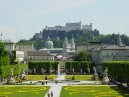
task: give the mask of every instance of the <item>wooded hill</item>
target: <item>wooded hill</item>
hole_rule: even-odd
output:
[[[85,33],[75,32],[77,33],[69,34],[65,34],[67,35],[63,34],[61,37],[57,38],[52,38],[50,37],[54,44],[54,48],[64,47],[63,46],[63,42],[65,37],[67,36],[70,41],[71,38],[73,34],[74,41],[75,39],[75,44],[78,45],[85,44],[91,41],[99,41],[103,43],[110,44],[117,44],[118,36],[118,34],[111,34],[103,35],[105,34],[96,35],[92,35],[94,34],[89,32]],[[22,39],[17,43],[34,43],[34,45],[37,50],[45,47],[44,46],[44,45],[47,40],[47,38],[45,38],[37,39],[33,37],[34,38],[32,38],[28,40]],[[123,44],[124,44],[128,46],[129,46],[129,37],[127,35],[123,34],[119,36],[121,37]]]

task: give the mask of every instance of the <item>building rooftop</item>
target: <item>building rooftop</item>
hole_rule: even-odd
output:
[[[129,50],[129,46],[124,46],[112,45],[104,45],[100,47],[95,47],[89,50],[90,51],[94,51],[107,50]]]
[[[53,56],[53,55],[45,51],[28,51],[28,56]]]
[[[113,50],[123,50],[121,49],[125,50],[128,50],[129,48],[129,46],[124,46],[112,45],[108,45],[103,47],[101,48],[105,50],[110,50],[108,49]]]
[[[50,49],[44,48],[39,50],[42,51],[63,51],[63,48],[54,48]]]

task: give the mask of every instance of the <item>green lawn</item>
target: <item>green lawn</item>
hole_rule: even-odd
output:
[[[72,77],[74,76],[75,80],[91,80],[92,76],[93,75],[66,75],[65,78],[68,80],[72,80]]]
[[[129,93],[125,92],[117,87],[118,86],[64,86],[62,89],[60,97],[129,97]]]
[[[46,93],[50,87],[46,86],[0,86],[0,97],[44,97]]]
[[[34,81],[35,80],[44,80],[45,78],[45,76],[47,76],[48,80],[52,80],[56,79],[57,75],[31,75],[27,75],[28,80]]]
[[[57,77],[57,75],[31,75],[27,75],[28,80],[34,81],[35,80],[44,80],[45,78],[45,76],[47,76],[48,80],[55,80]],[[75,80],[91,80],[92,75],[71,75],[67,75],[65,76],[66,80],[72,80],[72,77],[74,76]]]

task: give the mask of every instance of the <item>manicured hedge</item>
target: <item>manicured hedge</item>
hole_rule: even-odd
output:
[[[125,61],[113,61],[109,62],[105,62],[102,64],[103,68],[103,71],[106,66],[108,68],[108,72],[110,77],[121,82],[125,82],[129,81],[129,62]]]
[[[13,67],[13,72],[14,76],[21,74],[22,70],[23,67],[24,71],[27,71],[28,69],[28,65],[24,64],[16,64],[18,65],[14,65],[4,66],[0,66],[0,74],[2,78],[7,78],[9,75],[11,67],[12,69]]]
[[[57,71],[58,66],[59,62],[55,61],[29,61],[28,64],[29,69],[32,70],[35,68],[37,71],[38,69],[38,73],[42,73],[40,72],[42,68],[47,71],[46,72],[48,75],[51,69],[53,69]]]
[[[66,66],[66,71],[67,69],[69,73],[71,73],[73,68],[75,72],[76,73],[81,73],[81,69],[83,73],[86,72],[84,73],[88,73],[88,69],[90,69],[90,71],[92,71],[93,63],[88,61],[70,61],[66,62],[65,68]]]

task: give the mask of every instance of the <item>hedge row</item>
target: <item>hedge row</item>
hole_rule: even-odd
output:
[[[44,69],[46,72],[47,73],[49,74],[50,70],[53,69],[57,71],[58,66],[59,62],[55,61],[52,62],[51,60],[51,62],[47,61],[30,61],[29,63],[28,61],[28,66],[30,70],[37,69],[35,70],[39,70],[36,72],[41,73],[41,69]]]
[[[70,74],[74,68],[74,71],[77,73],[81,73],[81,69],[83,73],[84,71],[85,73],[89,72],[89,68],[91,73],[92,72],[93,64],[92,62],[86,61],[70,61],[65,63],[67,64],[65,65],[66,69],[66,71],[67,69]]]
[[[121,61],[117,62],[119,61],[114,61],[110,62],[105,62],[102,64],[103,68],[103,70],[106,66],[108,68],[108,72],[110,77],[121,82],[125,82],[129,81],[129,62]]]
[[[2,78],[7,78],[8,77],[10,73],[10,69],[13,68],[13,72],[14,76],[21,74],[22,70],[23,67],[24,71],[27,71],[28,69],[28,65],[24,64],[16,64],[18,65],[14,65],[4,66],[0,66],[0,74]]]
[[[50,74],[50,70],[55,69],[53,70],[57,71],[59,62],[55,61],[57,62],[51,62],[45,61],[47,62],[43,61],[30,61],[29,63],[28,61],[28,66],[30,70],[34,71],[34,69],[36,69],[36,73],[42,74],[41,73],[41,69],[43,68],[46,72],[44,73]],[[65,67],[67,71],[65,71],[71,73],[73,69],[75,69],[73,70],[77,73],[80,73],[82,69],[83,74],[85,71],[85,73],[89,72],[88,70],[90,69],[90,73],[91,71],[92,73],[93,63],[92,62],[86,61],[68,61],[67,63],[66,61]]]

